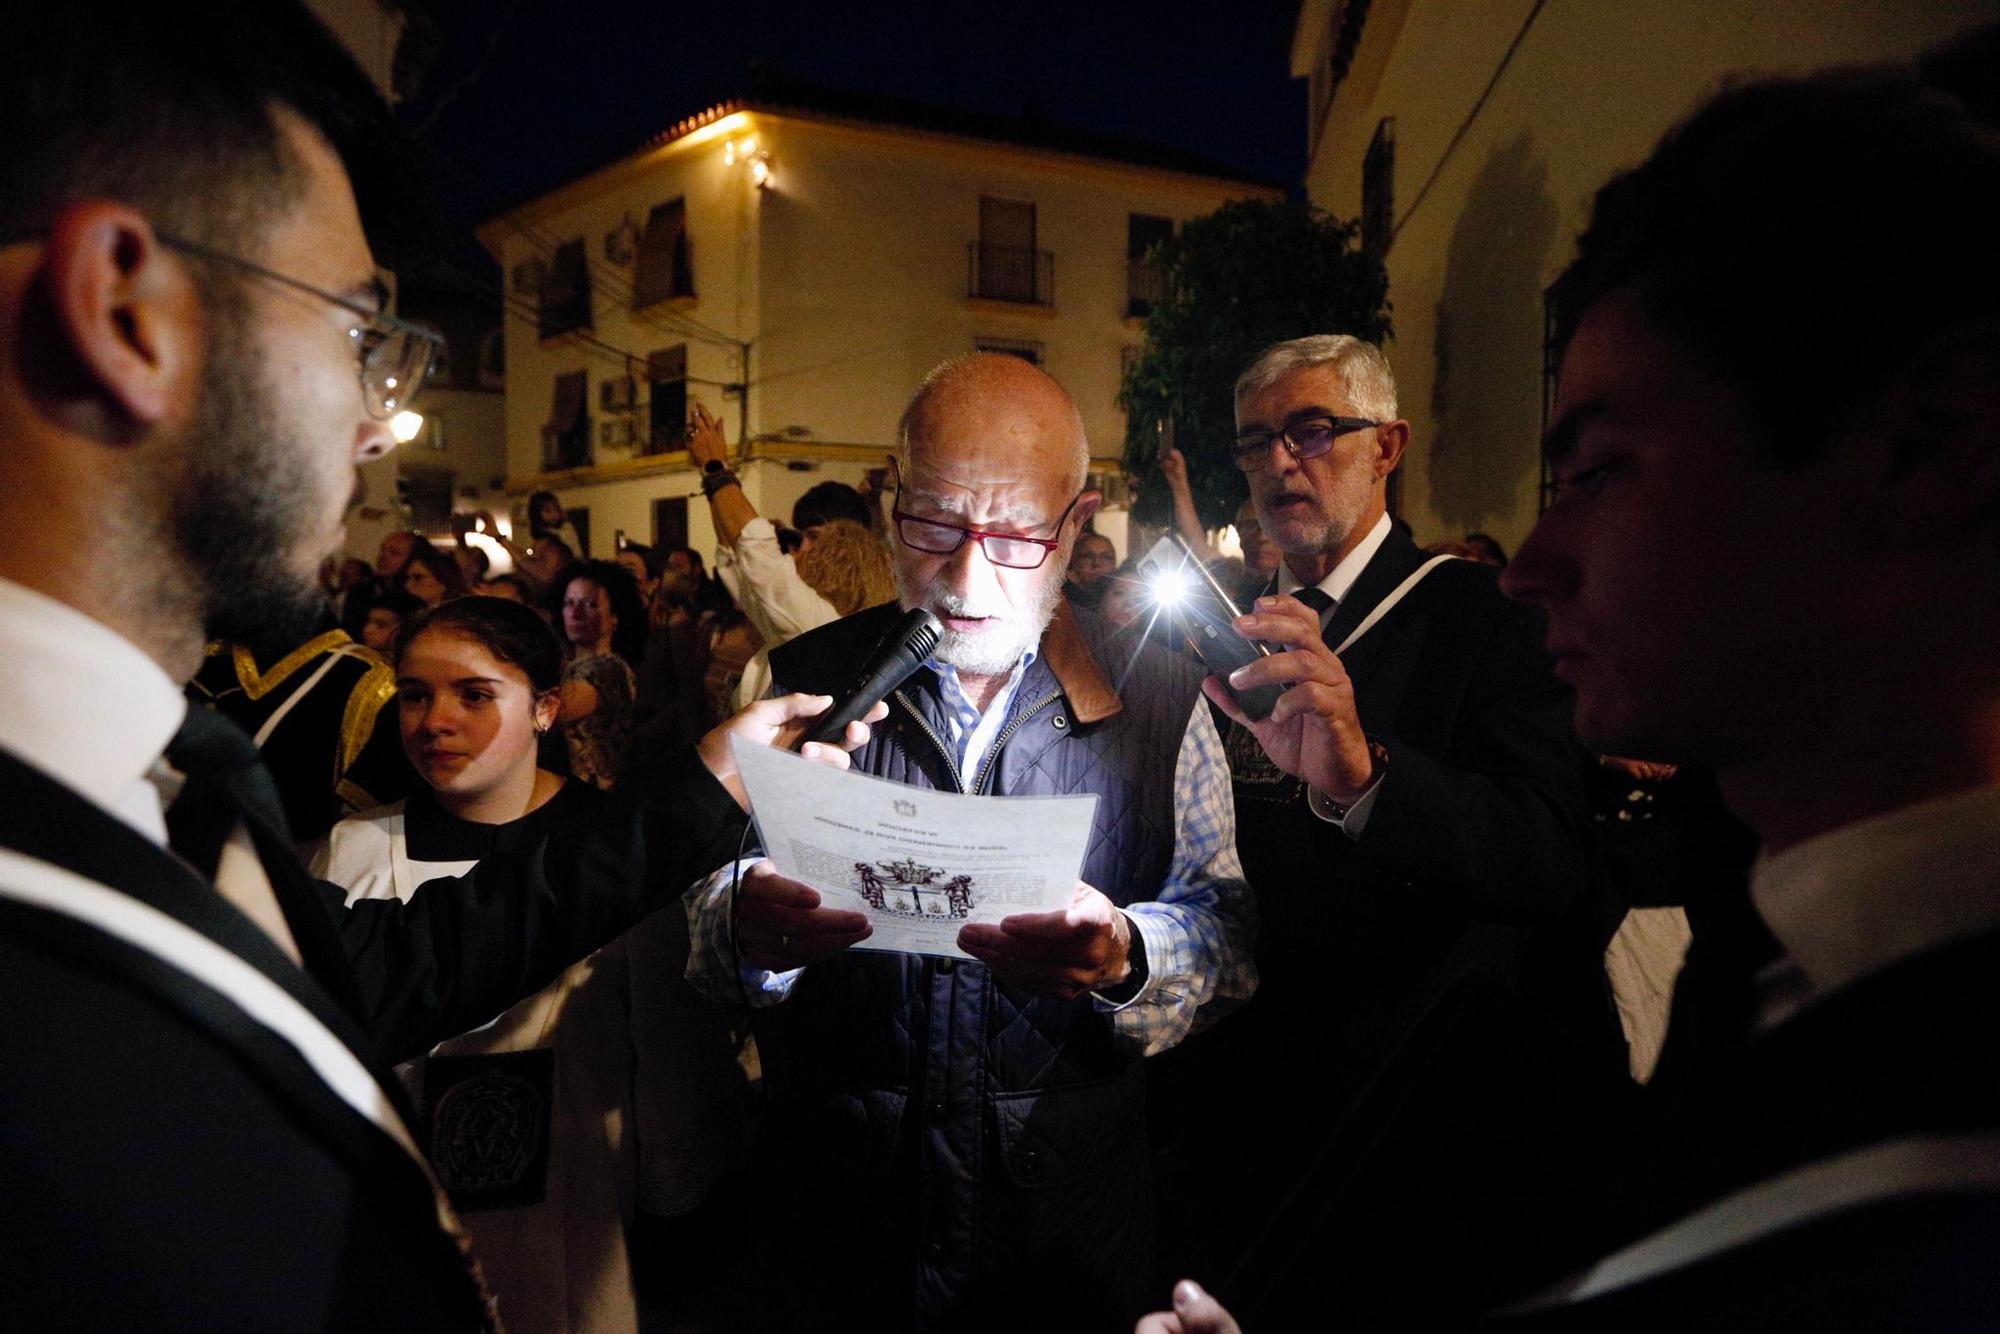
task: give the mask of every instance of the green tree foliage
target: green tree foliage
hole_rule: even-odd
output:
[[[1134,516],[1153,525],[1167,521],[1167,494],[1157,466],[1160,422],[1173,422],[1173,441],[1185,457],[1200,517],[1211,527],[1229,523],[1247,490],[1228,453],[1234,432],[1232,386],[1238,374],[1270,343],[1312,334],[1348,333],[1378,343],[1391,335],[1386,269],[1359,248],[1359,223],[1340,221],[1304,203],[1244,200],[1188,223],[1152,252],[1163,278],[1163,292],[1147,316],[1144,345],[1124,378],[1119,399],[1129,418],[1123,459],[1128,472],[1145,479]]]

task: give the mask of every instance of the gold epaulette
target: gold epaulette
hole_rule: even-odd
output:
[[[241,645],[230,645],[237,679],[250,699],[258,700],[281,684],[308,662],[321,654],[348,646],[380,662],[380,656],[353,641],[344,630],[335,629],[315,637],[288,653],[267,671],[260,671],[250,651]],[[211,646],[210,653],[220,652],[220,644]]]

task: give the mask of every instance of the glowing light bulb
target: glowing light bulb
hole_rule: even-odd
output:
[[[405,444],[413,440],[422,429],[425,420],[422,415],[408,409],[395,414],[390,420],[389,426],[393,438],[399,444]]]

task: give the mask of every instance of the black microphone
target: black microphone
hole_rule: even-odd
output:
[[[858,676],[798,744],[800,748],[809,741],[839,745],[848,723],[861,718],[878,702],[895,690],[929,658],[942,636],[943,626],[930,611],[919,608],[905,613],[870,654]]]

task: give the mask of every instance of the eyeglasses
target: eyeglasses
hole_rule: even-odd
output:
[[[1338,436],[1356,431],[1381,426],[1381,422],[1362,418],[1317,416],[1303,419],[1274,432],[1253,432],[1238,436],[1234,441],[1232,455],[1238,469],[1245,472],[1263,471],[1270,464],[1270,444],[1275,440],[1283,443],[1296,460],[1302,461],[1328,454]]]
[[[1063,526],[1080,500],[1090,492],[1087,487],[1076,495],[1055,522],[1056,538],[1046,539],[961,526],[911,515],[900,509],[900,470],[894,473],[897,501],[891,508],[900,541],[913,549],[930,554],[949,555],[959,550],[969,538],[978,540],[985,558],[994,565],[1016,569],[1038,569],[1045,563],[1049,555],[1060,547]]]
[[[443,341],[438,331],[385,314],[229,253],[158,232],[157,239],[167,247],[198,258],[230,266],[335,305],[357,317],[360,322],[347,330],[355,346],[365,407],[374,418],[385,421],[408,407],[434,366]]]

